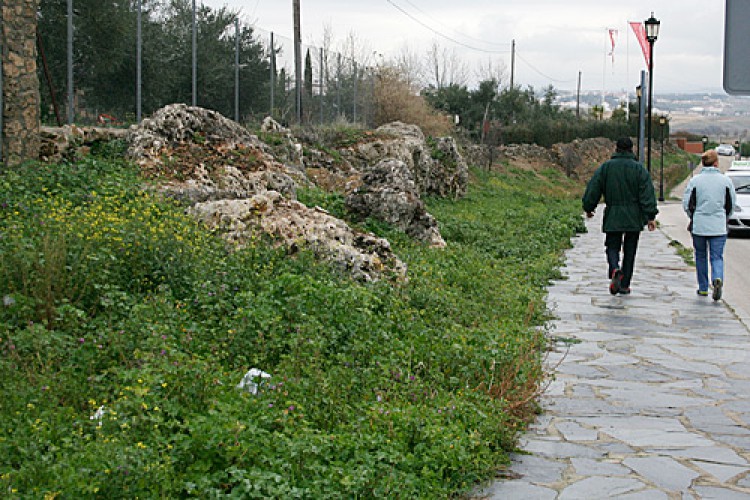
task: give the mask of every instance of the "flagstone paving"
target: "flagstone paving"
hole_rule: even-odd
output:
[[[630,296],[609,295],[601,222],[598,216],[587,221],[588,232],[574,239],[574,247],[566,253],[565,278],[550,285],[548,303],[556,317],[550,333],[555,343],[547,361],[553,375],[541,401],[544,413],[523,437],[506,476],[478,491],[476,498],[512,500],[517,499],[750,499],[750,332],[723,302],[697,296],[694,268],[686,265],[662,231],[642,233]]]

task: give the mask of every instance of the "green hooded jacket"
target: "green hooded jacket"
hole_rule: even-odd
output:
[[[626,151],[618,151],[612,155],[611,159],[602,164],[596,171],[587,186],[582,199],[583,208],[585,212],[594,212],[603,195],[606,206],[604,213],[602,228],[604,232],[633,231],[642,231],[647,222],[655,219],[658,212],[654,189],[649,173],[635,158],[633,153]]]

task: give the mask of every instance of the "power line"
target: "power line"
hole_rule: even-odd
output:
[[[423,10],[415,4],[410,0],[403,0],[410,5],[416,10],[427,17],[444,27],[449,29],[455,33],[460,35],[468,39],[489,45],[496,46],[507,46],[507,44],[501,44],[482,39],[476,38],[466,34],[460,32],[441,22],[433,17],[428,13]]]
[[[571,83],[576,81],[576,79],[564,80],[556,79],[549,76],[539,70],[530,63],[516,52],[518,58],[526,64],[530,68],[534,71],[541,76],[557,83]]]
[[[395,8],[415,22],[437,35],[456,44],[469,49],[481,52],[495,54],[506,53],[510,50],[503,50],[503,51],[483,49],[478,47],[475,47],[459,41],[433,28],[417,18],[398,5],[392,0],[385,0]]]

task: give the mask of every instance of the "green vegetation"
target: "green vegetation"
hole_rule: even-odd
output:
[[[624,108],[614,110],[610,118],[602,119],[603,109],[595,109],[579,118],[572,110],[563,109],[555,103],[557,91],[551,86],[544,88],[541,97],[531,85],[525,89],[518,87],[500,88],[496,80],[484,80],[473,90],[456,84],[438,88],[425,89],[424,96],[431,106],[450,115],[459,115],[461,120],[459,125],[472,139],[493,145],[504,144],[533,143],[546,147],[558,143],[593,137],[606,137],[611,139],[637,135],[637,114],[632,108],[630,121]]]
[[[533,412],[541,380],[546,316],[544,287],[559,271],[561,252],[582,226],[577,199],[564,194],[576,189],[554,170],[538,175],[502,175],[475,171],[469,195],[461,201],[427,200],[449,245],[445,250],[426,248],[387,228],[381,229],[410,268],[408,284],[356,284],[302,252],[289,256],[260,240],[233,254],[215,237],[184,215],[184,208],[141,190],[142,181],[134,167],[111,160],[89,158],[73,164],[29,165],[0,174],[0,489],[10,497],[127,498],[231,496],[245,498],[442,498],[469,490],[476,482],[493,477]],[[235,388],[251,366],[273,374],[256,395]],[[341,198],[309,190],[302,199],[340,210]]]

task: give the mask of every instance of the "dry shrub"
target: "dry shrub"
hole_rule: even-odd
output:
[[[384,67],[380,69],[375,87],[375,125],[378,126],[395,121],[399,121],[419,126],[425,135],[436,137],[450,135],[453,126],[449,117],[438,112],[429,106],[423,97],[415,93],[408,84],[399,74],[395,68]]]

